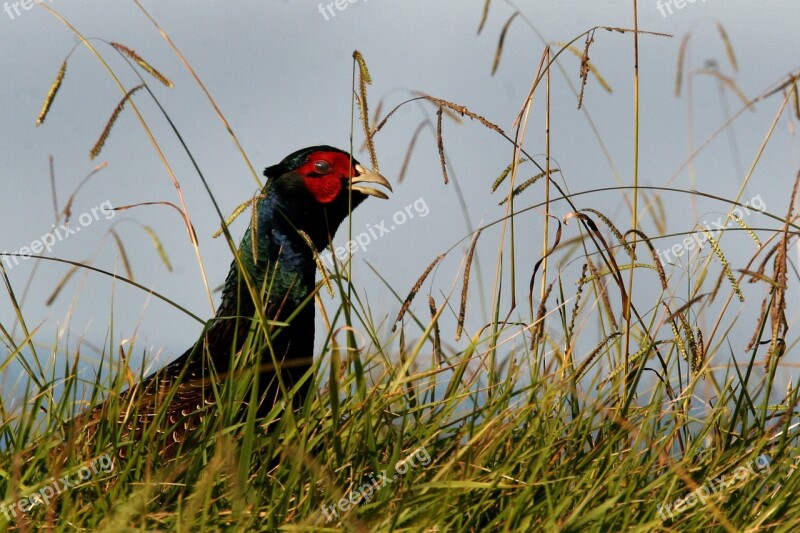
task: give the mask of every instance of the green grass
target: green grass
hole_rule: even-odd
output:
[[[425,274],[406,298],[408,287],[387,287],[400,301],[413,299],[416,310],[430,308],[430,315],[405,313],[395,332],[360,299],[341,264],[329,276],[338,304],[325,315],[324,345],[311,376],[318,390],[295,415],[275,409],[264,421],[236,416],[247,395],[252,361],[263,346],[266,323],[257,324],[231,373],[219,378],[216,406],[197,429],[198,443],[173,461],[164,461],[157,452],[162,435],[152,432],[139,442],[125,441],[114,415],[103,421],[89,444],[62,422],[142,378],[127,367],[134,345],[120,362],[112,316],[100,366],[109,377],[88,384],[77,376],[80,354],[60,345],[47,346],[48,353],[69,353],[61,370],[28,365],[30,401],[17,408],[0,402],[0,495],[7,507],[66,478],[81,482],[9,521],[0,508],[0,527],[18,530],[468,531],[795,530],[800,523],[799,482],[796,476],[798,384],[785,391],[774,388],[783,352],[793,345],[784,316],[790,279],[788,249],[797,233],[793,208],[784,217],[770,214],[775,227],[758,228],[756,251],[745,264],[730,264],[725,252],[728,233],[756,230],[741,223],[714,237],[703,254],[688,254],[689,279],[672,267],[662,268],[654,252],[661,242],[677,242],[687,234],[650,236],[642,230],[645,212],[658,232],[667,222],[658,209],[664,190],[632,184],[617,188],[620,198],[630,200],[631,221],[614,220],[593,204],[594,193],[569,195],[570,217],[580,228],[552,238],[557,218],[544,229],[541,260],[534,268],[517,259],[512,243],[523,237],[514,220],[532,207],[515,196],[529,185],[516,180],[518,171],[551,177],[539,180],[536,206],[548,214],[564,188],[548,163],[536,169],[520,147],[496,188],[507,191],[506,216],[490,225],[502,227],[495,258],[488,324],[471,332],[454,348],[441,342],[463,315],[457,300],[420,294]],[[754,279],[747,291],[750,302],[763,301],[753,341],[745,354],[734,351],[724,339],[731,329],[744,327],[732,305],[745,281]],[[8,353],[0,368],[29,349],[37,353],[11,285],[2,271],[22,332],[14,335],[4,324],[0,332]],[[530,301],[509,303],[507,287],[530,278]],[[451,112],[487,121],[454,103],[429,98],[441,116]],[[472,257],[464,263],[463,306],[479,316],[467,273]],[[526,107],[514,133],[495,132],[520,146],[528,125]],[[532,91],[543,99],[548,69],[542,68]],[[113,468],[96,468],[103,457],[114,457]],[[360,99],[366,102],[366,84],[359,84]],[[370,138],[378,120],[366,122]],[[553,48],[545,66],[561,52]],[[696,200],[703,193],[682,190]]]

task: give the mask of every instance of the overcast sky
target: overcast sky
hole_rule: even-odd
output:
[[[369,90],[371,109],[385,98],[384,112],[419,91],[468,107],[509,132],[535,74],[546,40],[557,47],[593,26],[632,27],[631,1],[493,1],[484,29],[478,34],[484,0],[227,1],[142,2],[191,64],[226,117],[257,172],[296,149],[322,143],[348,149],[351,126],[352,51],[358,48],[365,57],[374,81]],[[52,230],[54,214],[48,163],[52,155],[60,208],[87,173],[107,163],[74,198],[72,226],[81,230],[54,245],[49,255],[122,272],[121,256],[108,230],[113,228],[124,242],[136,281],[169,297],[204,319],[212,315],[195,256],[177,212],[162,205],[109,214],[104,207],[156,201],[179,202],[176,190],[143,127],[129,108],[122,113],[98,159],[87,157],[122,93],[98,59],[83,45],[70,54],[66,76],[45,123],[36,129],[35,120],[62,62],[78,40],[73,31],[41,6],[16,1],[3,3],[0,18],[0,173],[1,251],[16,252]],[[689,150],[686,91],[679,99],[673,94],[680,39],[691,30],[688,61],[693,70],[715,63],[751,99],[798,69],[800,3],[793,1],[712,0],[639,2],[639,28],[675,36],[641,36],[640,56],[641,93],[640,178],[642,184],[695,188],[727,198],[735,198],[781,105],[781,94],[761,102],[703,150],[692,168],[683,167]],[[443,123],[451,184],[443,184],[434,136],[426,129],[420,136],[403,182],[395,183],[411,138],[423,119],[436,120],[434,106],[413,103],[402,108],[375,139],[382,173],[397,185],[390,201],[368,200],[353,216],[354,235],[406,212],[404,221],[354,255],[354,281],[386,333],[400,305],[367,265],[368,261],[402,298],[433,258],[455,246],[427,286],[440,301],[454,289],[471,227],[495,221],[505,213],[489,186],[511,159],[511,144],[473,121]],[[44,2],[88,37],[128,90],[139,82],[120,56],[103,41],[116,41],[134,50],[175,83],[172,90],[144,77],[190,148],[225,215],[255,193],[257,185],[244,160],[203,93],[158,31],[132,1],[51,0]],[[198,336],[201,324],[141,291],[89,272],[74,276],[51,307],[44,304],[69,267],[30,259],[6,270],[17,299],[35,274],[22,310],[44,358],[58,338],[60,347],[82,340],[87,359],[107,342],[112,318],[114,343],[136,337],[135,356],[159,357],[156,367],[180,353]],[[631,183],[633,160],[633,35],[598,30],[589,57],[613,90],[609,93],[590,77],[582,111],[577,110],[578,58],[566,52],[553,72],[551,96],[552,154],[571,192]],[[182,188],[212,288],[222,283],[232,258],[225,242],[210,238],[220,223],[189,159],[148,95],[143,90],[133,97]],[[785,112],[741,199],[759,198],[769,211],[783,216],[798,164],[794,124]],[[730,90],[721,98],[718,80],[701,74],[693,79],[693,145],[700,146],[742,105]],[[474,333],[487,318],[489,302],[482,310],[479,287],[491,292],[499,231],[498,225],[483,235],[467,330]],[[688,231],[695,223],[725,214],[726,205],[710,201],[691,206],[688,195],[664,195],[669,232]],[[541,248],[541,213],[528,212],[517,219],[521,267],[516,298],[526,302],[529,274]],[[579,207],[595,207],[628,229],[631,217],[619,192],[580,197]],[[544,92],[539,90],[524,145],[531,154],[544,154]],[[490,73],[502,28],[517,7],[522,13],[509,26],[496,75]],[[175,271],[167,271],[145,230],[146,224],[160,236]],[[0,292],[0,322],[11,331],[15,314],[7,290]],[[739,62],[733,71],[715,24],[725,27]],[[540,183],[519,197],[517,207],[531,206],[542,197]],[[755,325],[742,323],[733,347],[740,354]],[[748,224],[775,227],[775,223],[754,213]],[[751,240],[741,239],[741,258],[755,253]],[[247,216],[233,224],[234,237],[243,234]],[[416,309],[427,318],[427,302],[421,297]],[[676,238],[659,242],[663,250],[680,241]],[[12,365],[6,383],[15,379],[19,368]],[[356,123],[355,146],[364,139]],[[468,217],[463,212],[455,183],[460,189]],[[745,305],[758,308],[760,295]],[[581,266],[567,280],[571,288]],[[348,240],[341,230],[336,243]]]

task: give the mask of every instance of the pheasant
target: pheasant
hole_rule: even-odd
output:
[[[223,288],[221,305],[199,339],[176,360],[117,396],[123,435],[139,440],[148,425],[156,423],[158,433],[169,432],[161,456],[173,457],[202,418],[214,408],[213,378],[226,376],[234,356],[243,349],[247,340],[258,337],[265,342],[253,342],[253,346],[267,345],[261,352],[261,363],[258,373],[258,416],[264,416],[283,398],[280,380],[289,392],[311,367],[314,344],[314,306],[309,297],[315,289],[316,253],[324,249],[349,213],[369,196],[387,199],[387,194],[369,185],[380,185],[391,191],[391,185],[384,177],[363,167],[345,151],[323,144],[298,150],[263,171],[268,180],[258,199],[254,218],[239,246],[239,260],[232,263]],[[88,438],[96,431],[99,421],[109,416],[109,399],[73,420]],[[291,406],[299,406],[308,393],[309,384],[307,380],[296,388]],[[259,323],[259,315],[272,323],[289,323],[271,327],[268,343]],[[163,402],[168,402],[165,420],[157,420],[156,414]],[[256,302],[260,302],[263,314],[259,313]]]

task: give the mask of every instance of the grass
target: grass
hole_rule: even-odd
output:
[[[659,208],[668,189],[631,184],[614,189],[630,207],[631,225],[592,206],[596,191],[569,194],[550,163],[549,144],[542,165],[522,149],[534,93],[549,108],[550,68],[561,53],[584,38],[581,68],[584,86],[598,70],[587,59],[595,29],[566,45],[544,51],[541,66],[511,134],[459,104],[432,97],[422,97],[436,108],[435,130],[443,173],[448,178],[442,117],[469,117],[506,139],[517,149],[493,188],[506,191],[505,217],[475,230],[462,269],[460,302],[422,290],[439,258],[406,290],[387,286],[404,305],[393,326],[372,312],[349,282],[348,265],[337,264],[327,276],[339,304],[323,314],[325,343],[311,376],[320,392],[307,398],[298,414],[274,410],[265,421],[235,416],[247,393],[252,359],[264,343],[262,318],[230,374],[218,377],[217,404],[197,429],[197,444],[168,462],[156,453],[165,436],[152,431],[141,441],[125,440],[114,415],[101,423],[90,441],[62,422],[105,397],[112,398],[142,377],[127,366],[135,347],[128,345],[122,359],[111,316],[97,380],[87,384],[78,375],[80,352],[56,343],[49,352],[69,354],[61,371],[28,364],[27,403],[17,408],[1,402],[0,524],[11,530],[494,531],[725,530],[729,531],[794,530],[800,521],[799,482],[796,476],[798,384],[776,391],[775,377],[782,367],[781,356],[796,343],[787,337],[787,292],[797,273],[790,269],[789,254],[797,228],[794,208],[797,180],[784,216],[768,213],[775,226],[752,229],[734,209],[743,199],[727,200],[734,224],[719,232],[700,229],[696,234],[707,242],[703,253],[686,253],[686,272],[658,260],[659,239],[676,242],[690,233],[665,235],[666,221]],[[500,227],[488,323],[472,332],[464,327],[464,312],[478,313],[469,280],[482,252],[482,233]],[[518,261],[513,243],[524,236],[514,220],[535,207],[545,214],[542,254],[533,269]],[[733,349],[725,336],[746,322],[731,305],[746,290],[749,301],[763,301],[750,346],[744,354]],[[395,111],[367,119],[367,64],[359,53],[354,62],[354,80],[370,157],[377,158],[371,140]],[[28,349],[40,360],[13,288],[2,270],[22,334],[0,324],[7,355],[1,369]],[[754,238],[756,252],[741,265],[730,262],[725,244],[741,231]],[[51,501],[9,518],[11,506],[60,488]],[[166,78],[132,50],[116,43],[113,47],[159,81]],[[782,114],[797,105],[797,74],[783,85]],[[508,301],[517,278],[530,279],[527,302]],[[516,12],[506,23],[499,40],[494,69],[501,60],[505,35],[514,20],[528,21]],[[520,208],[526,188],[535,187],[542,202]],[[119,85],[123,98],[113,118],[128,104],[139,116],[129,89]],[[39,119],[56,101],[65,62]],[[447,346],[441,338],[467,333],[457,349]],[[655,238],[644,231],[644,214],[652,216]],[[771,88],[742,106],[781,94]],[[550,209],[568,203],[568,213],[557,218]],[[520,183],[519,172],[536,173],[536,179]],[[674,189],[698,200],[704,192]],[[579,228],[568,233],[562,224],[577,221]],[[428,309],[431,315],[413,315],[414,308]],[[634,43],[644,35],[625,31]],[[143,77],[144,90],[157,102]],[[112,119],[101,138],[111,135]],[[727,77],[720,82],[734,92]]]

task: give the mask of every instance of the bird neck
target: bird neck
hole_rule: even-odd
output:
[[[241,263],[254,285],[254,289],[260,292],[266,305],[273,300],[290,302],[295,305],[301,303],[313,288],[316,265],[311,245],[288,219],[288,213],[292,213],[292,218],[297,219],[303,216],[303,212],[297,213],[293,205],[285,205],[274,195],[268,195],[258,203],[254,225],[249,226],[239,246],[239,252]],[[231,266],[223,293],[223,306],[236,298],[234,293],[239,271],[235,260]]]
[[[287,215],[292,206],[283,205],[273,194],[266,197],[259,201],[255,221],[255,232],[252,224],[246,231],[239,246],[239,263],[233,260],[223,288],[221,304],[200,345],[189,350],[180,359],[184,361],[188,357],[202,359],[202,350],[207,350],[212,356],[218,369],[227,367],[232,350],[240,350],[253,323],[252,318],[259,316],[244,277],[240,275],[240,265],[244,268],[252,284],[252,289],[259,293],[267,320],[286,321],[314,289],[316,265],[311,246],[288,220]],[[293,336],[295,349],[301,340],[310,340],[313,349],[314,302],[308,302],[292,321],[290,328],[279,335],[273,345],[276,354],[284,354]],[[293,218],[303,214],[293,213]]]

